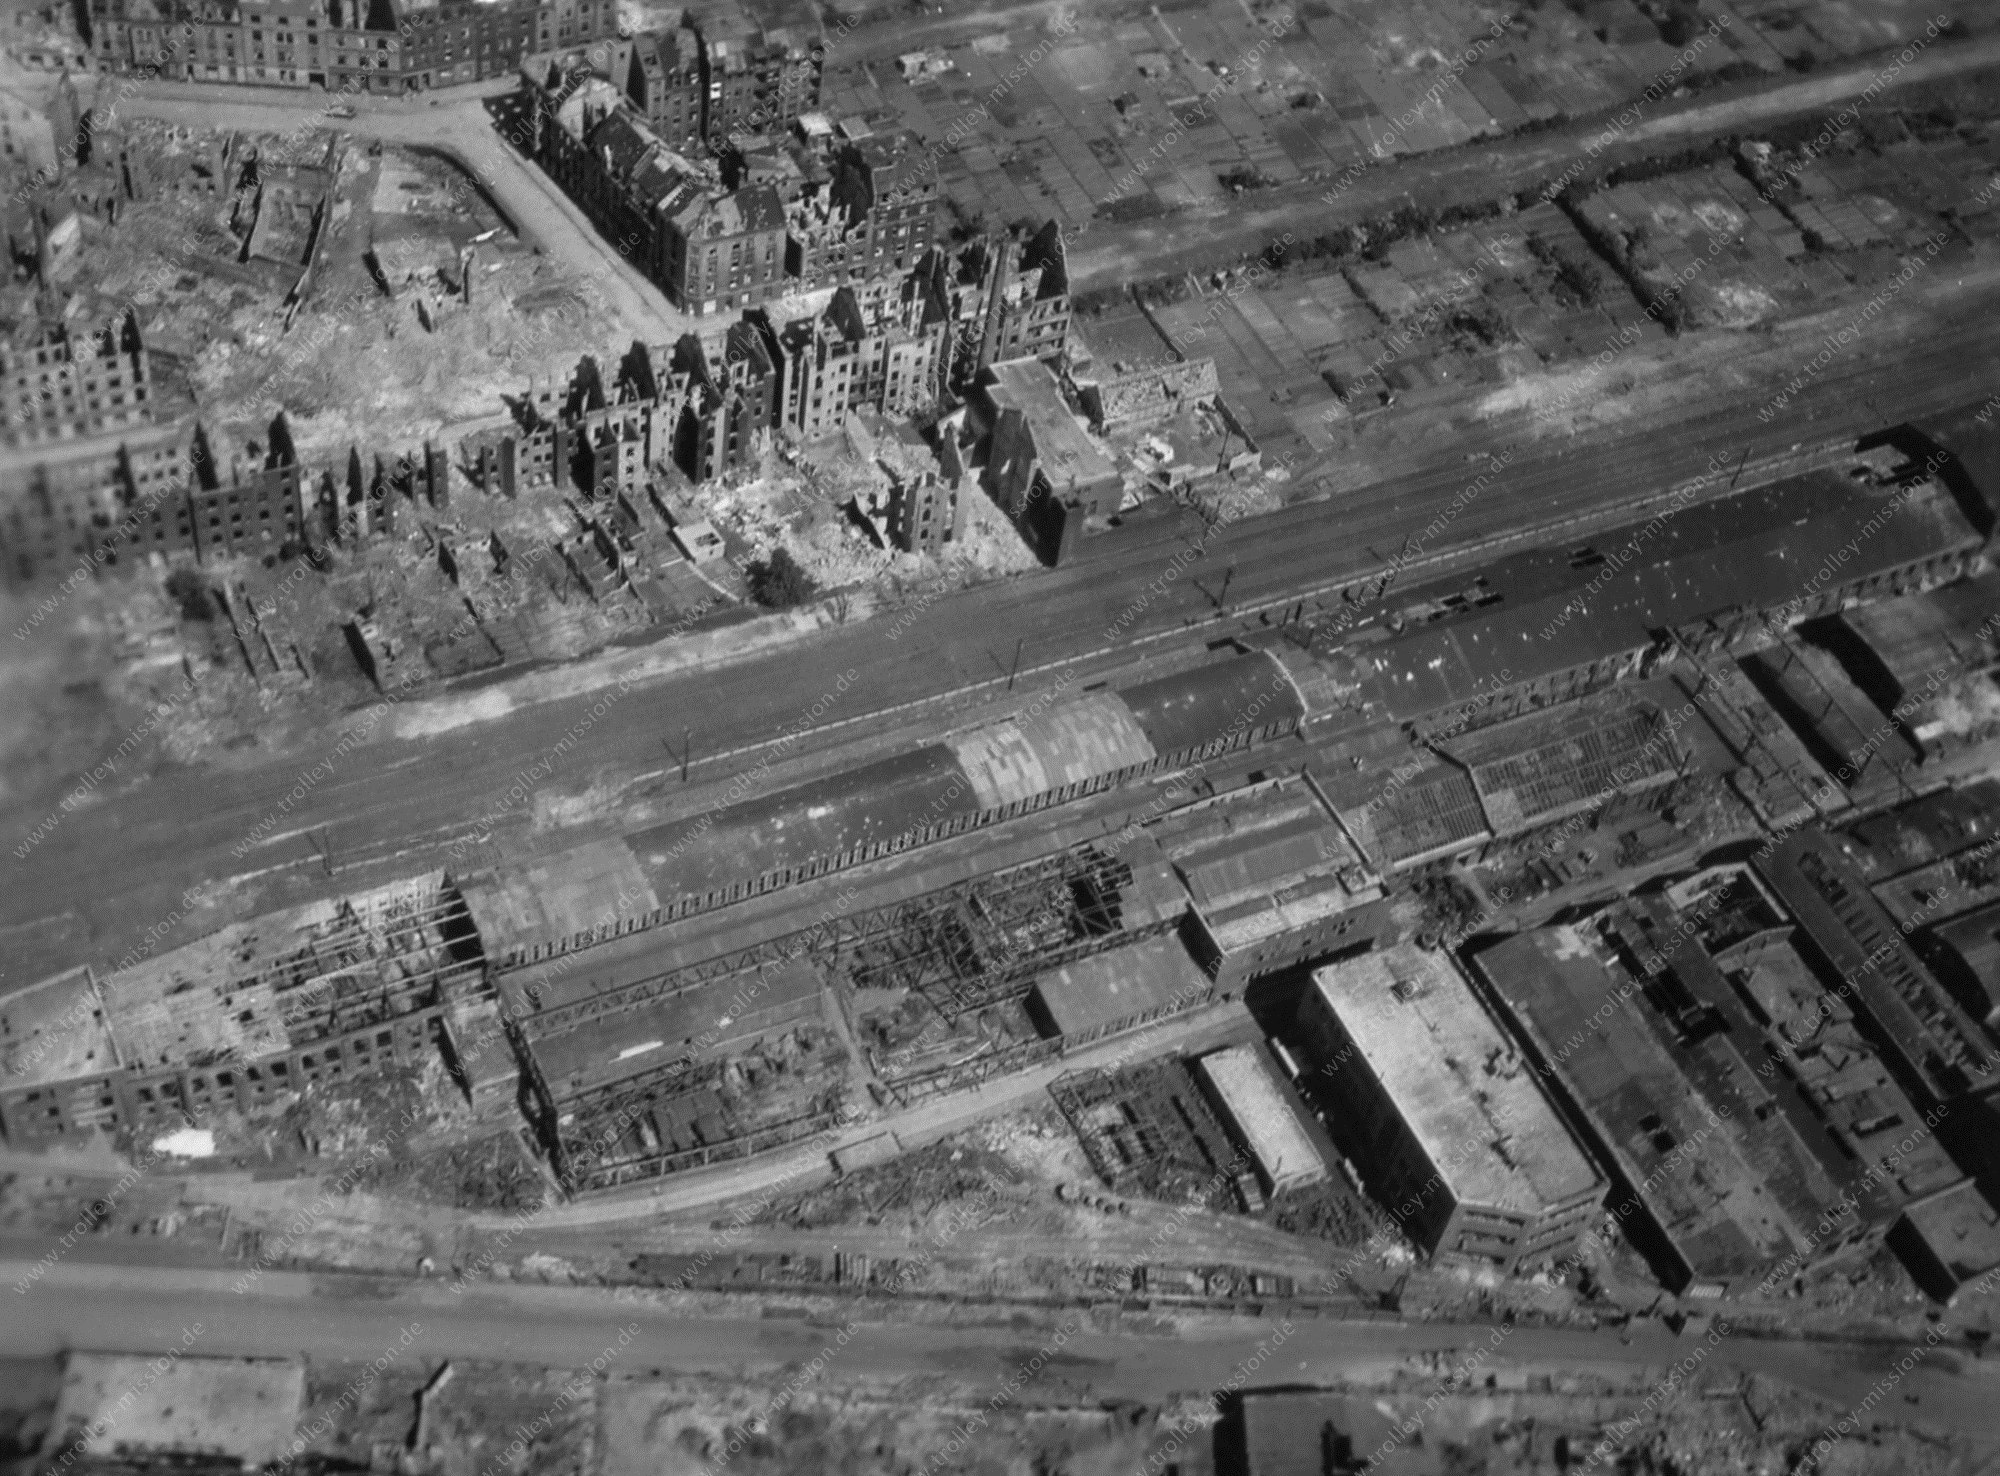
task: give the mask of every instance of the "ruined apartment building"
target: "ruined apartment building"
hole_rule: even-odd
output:
[[[4,54],[0,54],[0,172],[24,169],[33,174],[55,177],[71,163],[85,111],[74,84],[65,72],[45,105],[37,101],[26,88],[16,85],[17,77]]]
[[[833,173],[825,185],[807,190],[787,210],[787,271],[807,290],[914,270],[936,241],[939,193],[936,173],[929,158],[907,129],[862,137],[840,148],[833,157]]]
[[[692,334],[671,345],[634,346],[608,382],[596,361],[586,357],[566,381],[531,380],[519,427],[467,443],[463,455],[486,490],[509,498],[528,488],[576,489],[595,499],[643,495],[652,469],[670,458],[695,480],[703,482],[757,462],[768,446],[777,382],[760,337],[750,324],[734,323],[714,355]]]
[[[765,338],[755,323],[740,321],[731,325],[718,356],[703,351],[697,338],[683,338],[676,359],[687,387],[681,402],[674,447],[676,464],[695,481],[703,482],[756,462],[767,448],[776,420],[778,375]]]
[[[954,270],[942,263],[929,264],[938,294],[949,304],[959,342],[954,349],[953,378],[967,386],[996,362],[1029,357],[1052,363],[1065,352],[1071,315],[1065,246],[1056,222],[1050,221],[1024,244],[1008,234],[975,243],[959,256]]]
[[[60,328],[29,347],[0,346],[0,486],[5,488],[0,527],[9,577],[24,580],[69,560],[102,560],[104,547],[131,539],[136,547],[178,546],[190,533],[174,520],[185,490],[187,425],[155,417],[156,386],[136,318],[128,316],[122,325],[80,337]]]
[[[1048,365],[1032,357],[1002,361],[983,372],[976,404],[988,436],[987,475],[991,494],[1033,547],[1053,564],[1065,560],[1077,547],[1088,519],[1104,519],[1117,511],[1123,496],[1120,471],[1077,424]]]
[[[89,0],[95,59],[100,70],[117,73],[158,69],[161,75],[182,80],[325,89],[331,92],[401,93],[465,83],[510,73],[529,53],[597,41],[618,34],[614,0],[431,0],[129,0]]]
[[[819,103],[824,53],[811,37],[802,39],[784,28],[768,28],[731,5],[688,14],[697,39],[704,100],[703,130],[711,148],[720,151],[741,135],[761,133],[786,126]]]
[[[905,552],[934,556],[964,536],[973,486],[957,443],[957,423],[949,420],[936,427],[937,447],[935,453],[922,432],[907,420],[892,420],[864,407],[844,427],[848,443],[858,457],[880,469],[889,482],[885,490],[867,492],[859,508],[884,541]]]
[[[622,89],[632,109],[668,147],[685,154],[697,152],[704,140],[702,58],[698,34],[684,25],[675,29],[641,32],[615,51],[611,77]]]
[[[852,411],[865,408],[895,416],[909,414],[934,402],[943,391],[950,328],[916,279],[899,282],[877,282],[839,288],[824,296],[808,295],[796,301],[809,311],[786,322],[773,323],[768,313],[758,317],[779,379],[778,420],[809,440],[838,429]]]

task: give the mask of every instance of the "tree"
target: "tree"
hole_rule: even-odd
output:
[[[791,608],[810,601],[817,592],[814,582],[786,548],[776,547],[768,559],[752,562],[746,569],[750,590],[757,603],[773,609]]]
[[[166,593],[177,602],[183,619],[206,621],[212,619],[214,614],[212,589],[208,581],[196,570],[183,567],[172,570],[165,582]]]

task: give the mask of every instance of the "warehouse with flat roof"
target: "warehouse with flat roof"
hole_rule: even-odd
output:
[[[1555,1264],[1573,1252],[1585,1226],[1601,1206],[1608,1186],[1550,1103],[1511,1041],[1447,956],[1405,944],[1319,969],[1301,1003],[1300,1021],[1328,1090],[1362,1147],[1363,1172],[1412,1237],[1435,1258],[1495,1266],[1503,1271]]]
[[[1322,1181],[1327,1175],[1326,1161],[1308,1128],[1294,1090],[1279,1075],[1267,1052],[1256,1044],[1235,1045],[1203,1056],[1194,1063],[1197,1075],[1230,1132],[1254,1160],[1269,1195]]]

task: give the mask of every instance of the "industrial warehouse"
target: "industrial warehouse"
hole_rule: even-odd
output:
[[[1066,4],[943,0],[0,0],[0,916],[0,1476],[1992,1476],[2000,1449],[2000,655],[2000,11],[1865,0]]]
[[[459,867],[247,922],[127,967],[58,978],[6,1002],[11,1080],[0,1101],[10,1144],[63,1143],[94,1132],[134,1149],[176,1130],[255,1121],[334,1081],[434,1074],[475,1133],[514,1121],[546,1181],[565,1197],[615,1196],[805,1149],[836,1175],[920,1146],[926,1108],[1017,1078],[1042,1082],[1105,1187],[1255,1213],[1343,1176],[1362,1186],[1424,1257],[1513,1274],[1573,1268],[1605,1223],[1616,1223],[1674,1292],[1722,1298],[1891,1247],[1941,1295],[2000,1261],[2000,1233],[1963,1244],[1963,1204],[1983,1170],[1965,1130],[1916,1133],[1927,1109],[1984,1103],[1998,993],[1978,920],[2000,887],[1963,858],[2000,824],[2000,791],[1976,781],[2000,722],[1910,706],[1909,677],[1937,646],[1964,655],[1990,609],[1979,503],[1906,453],[1872,447],[1851,468],[1747,493],[1722,517],[1614,531],[1593,546],[1637,549],[1615,605],[1594,608],[1592,550],[1513,554],[1467,585],[1410,587],[1335,629],[1288,623],[1132,684],[1030,695],[1017,712],[811,780],[734,787],[714,809],[521,864]],[[1846,542],[1892,499],[1895,512],[1802,610],[1747,573]],[[1402,902],[1443,885],[1485,897],[1447,939]],[[1870,1168],[1832,1234],[1813,1230],[1851,1165]],[[1507,895],[1532,899],[1511,937],[1474,936]],[[1842,699],[1804,705],[1787,662]],[[1184,1044],[1149,1054],[1143,1040],[1170,1025]],[[1887,723],[1918,744],[1858,744]],[[85,1029],[71,1029],[78,986],[93,1003]],[[1749,864],[1691,865],[1734,846]]]

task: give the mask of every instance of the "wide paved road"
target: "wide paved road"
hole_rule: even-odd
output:
[[[816,1358],[833,1340],[834,1326],[760,1317],[755,1303],[735,1317],[689,1317],[603,1291],[474,1284],[457,1295],[444,1286],[269,1272],[239,1295],[236,1273],[61,1264],[10,1306],[9,1352],[35,1356],[72,1348],[155,1353],[178,1347],[199,1322],[189,1353],[370,1359],[396,1344],[399,1329],[420,1322],[404,1372],[413,1383],[446,1358],[476,1358],[578,1367],[598,1356],[620,1327],[636,1327],[619,1367],[728,1376],[765,1374]],[[1272,1345],[1278,1319],[1219,1319],[1162,1333],[1127,1323],[1112,1333],[1090,1330],[1070,1311],[1047,1328],[859,1323],[824,1373],[834,1379],[945,1373],[975,1387],[997,1388],[1049,1342],[1055,1326],[1076,1326],[1040,1379],[1092,1397],[1158,1401],[1165,1393],[1219,1388],[1265,1348],[1249,1387],[1325,1382],[1378,1372],[1384,1361],[1427,1351],[1468,1352],[1495,1342],[1496,1328],[1297,1320],[1279,1348]],[[1707,1334],[1690,1330],[1677,1339],[1656,1327],[1636,1327],[1629,1335],[1520,1326],[1500,1337],[1485,1366],[1552,1368],[1631,1378],[1634,1384],[1688,1356]],[[1906,1346],[1809,1344],[1727,1336],[1717,1340],[1700,1365],[1761,1372],[1813,1391],[1842,1409],[1854,1407],[1908,1350]],[[2000,1378],[1952,1339],[1917,1360],[1896,1386],[1896,1395],[1917,1395],[1915,1408],[1894,1395],[1875,1411],[1877,1418],[1910,1420],[1988,1440],[2000,1438]],[[12,1286],[28,1264],[0,1262],[0,1282]]]
[[[99,962],[172,913],[183,888],[273,866],[296,865],[315,851],[303,829],[322,825],[342,865],[393,855],[403,872],[437,864],[427,850],[467,831],[522,770],[544,758],[590,703],[585,697],[528,708],[441,740],[381,741],[347,754],[279,828],[288,838],[237,857],[231,851],[326,752],[314,747],[245,771],[174,771],[112,801],[74,814],[26,860],[0,855],[0,936],[33,957],[35,935],[67,916],[71,937],[88,932]],[[1105,630],[1188,543],[1195,522],[1162,517],[1088,541],[1077,564],[939,598],[891,647],[883,619],[836,627],[755,660],[637,687],[575,744],[557,778],[566,790],[592,772],[615,784],[663,766],[662,737],[695,727],[698,756],[771,740],[839,669],[861,672],[836,714],[845,718],[1003,677],[1016,639],[1025,638],[1024,671],[1106,647]],[[1836,359],[1770,426],[1759,420],[1753,397],[1664,428],[1523,448],[1452,526],[1453,541],[1467,545],[1582,512],[1629,514],[1642,500],[1700,472],[1714,456],[1758,456],[1967,401],[2000,381],[2000,341],[1991,314],[1967,308],[1914,348],[1867,344]],[[1378,570],[1475,474],[1461,456],[1474,442],[1455,442],[1435,469],[1238,524],[1219,533],[1206,556],[1129,623],[1127,638],[1172,635],[1217,616],[1212,597],[1230,565],[1233,609]],[[0,837],[22,832],[48,812],[44,802],[0,818]],[[741,765],[700,767],[718,790]],[[2,989],[34,976],[9,968]]]

